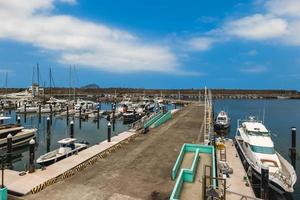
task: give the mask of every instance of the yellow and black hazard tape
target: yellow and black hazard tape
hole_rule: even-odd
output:
[[[74,175],[75,173],[83,170],[89,166],[94,164],[95,163],[100,159],[106,158],[110,153],[114,152],[118,149],[122,148],[123,145],[128,143],[133,140],[137,137],[139,136],[139,134],[135,134],[129,137],[117,144],[116,144],[109,148],[101,152],[87,160],[73,168],[69,170],[58,176],[48,180],[41,184],[40,184],[32,189],[31,192],[33,194],[37,193],[49,186],[55,183],[70,177]]]

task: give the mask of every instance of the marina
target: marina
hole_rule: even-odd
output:
[[[0,0],[0,69],[0,200],[203,200],[300,200],[299,128],[300,124],[300,14],[300,0],[195,1],[137,1],[31,0]]]
[[[154,107],[140,105],[149,105],[151,98],[142,98],[142,104],[138,101],[133,104],[127,95],[120,103],[105,103],[97,104],[92,101],[82,100],[74,106],[74,111],[67,106],[67,111],[65,111],[66,101],[55,99],[64,104],[56,104],[55,107],[60,108],[55,112],[53,104],[46,104],[50,111],[41,112],[41,105],[35,112],[27,111],[27,106],[21,113],[14,108],[6,108],[2,118],[2,124],[22,124],[18,130],[24,127],[35,128],[36,134],[34,144],[12,149],[12,159],[10,165],[4,172],[5,184],[10,195],[33,199],[41,197],[46,192],[53,190],[51,199],[60,199],[62,195],[67,199],[77,193],[70,188],[62,188],[58,185],[67,182],[74,187],[82,173],[95,174],[88,176],[91,182],[106,178],[96,172],[97,165],[103,170],[112,161],[111,166],[115,165],[114,170],[106,172],[106,176],[117,176],[113,180],[107,179],[105,185],[116,184],[121,179],[125,181],[133,177],[141,177],[136,180],[126,189],[125,184],[118,183],[122,193],[115,189],[113,193],[103,190],[103,198],[123,198],[144,199],[148,196],[154,196],[154,198],[187,199],[207,199],[211,195],[218,194],[218,198],[233,200],[242,198],[251,199],[259,199],[262,192],[255,192],[260,183],[254,183],[248,169],[244,164],[245,158],[234,141],[234,137],[226,139],[236,127],[232,121],[231,109],[225,108],[230,112],[220,111],[214,123],[212,107],[216,104],[212,101],[211,93],[208,89],[204,94],[203,101],[185,101],[184,105],[164,102],[168,101],[153,97]],[[143,182],[144,178],[148,178],[154,168],[158,174],[152,177],[150,183]],[[143,107],[150,109],[148,114],[140,115]],[[123,161],[127,171],[118,172]],[[135,187],[140,188],[139,193],[134,193],[129,189]],[[172,178],[162,173],[167,170],[171,171]],[[215,109],[219,110],[219,105],[217,101]],[[34,159],[31,159],[31,152],[34,152]],[[217,138],[215,134],[221,134],[221,138]],[[161,156],[174,154],[168,158]],[[150,174],[145,176],[147,169]],[[153,161],[152,153],[156,155]],[[95,187],[91,185],[86,189]],[[140,169],[136,164],[140,163]],[[146,159],[152,161],[147,163]],[[232,115],[235,121],[236,116]],[[180,144],[183,145],[180,151]],[[129,114],[133,117],[128,118]],[[122,161],[123,156],[126,160]],[[62,194],[70,194],[66,196]]]

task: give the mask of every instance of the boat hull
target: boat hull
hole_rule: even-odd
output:
[[[53,158],[45,160],[40,160],[38,159],[36,163],[41,165],[43,166],[47,166],[57,162],[66,158],[75,154],[76,154],[81,151],[87,148],[87,145],[83,145],[77,149],[75,149],[65,154],[58,157]]]
[[[248,178],[250,174],[250,181],[251,179],[251,175],[252,177],[254,176],[260,183],[261,179],[261,172],[259,172],[256,168],[251,165],[246,158],[246,156],[237,138],[235,138],[234,141],[234,143],[239,155],[245,170],[245,171],[247,171]],[[290,192],[285,191],[280,185],[273,181],[269,179],[269,186],[272,190],[280,195],[284,195],[285,194]],[[250,173],[249,171],[249,166],[251,169]]]

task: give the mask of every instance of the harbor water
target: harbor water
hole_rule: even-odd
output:
[[[291,146],[291,127],[296,126],[298,134],[297,137],[297,149],[296,172],[298,175],[298,180],[294,187],[294,192],[292,196],[294,200],[300,199],[300,183],[299,179],[300,171],[300,160],[299,162],[300,149],[300,100],[284,99],[286,100],[214,100],[214,111],[215,117],[219,111],[224,110],[227,112],[231,120],[231,127],[227,137],[234,138],[235,134],[236,134],[237,122],[238,119],[245,119],[250,116],[254,116],[260,120],[264,120],[264,123],[271,132],[273,141],[276,149],[279,153],[289,161],[290,161],[289,153],[289,149]]]
[[[69,121],[67,123],[67,117],[65,116],[53,115],[52,120],[51,132],[50,137],[47,137],[47,119],[49,116],[49,114],[42,114],[40,121],[37,113],[32,114],[18,114],[21,118],[21,124],[26,128],[37,128],[36,141],[36,146],[35,159],[44,154],[55,149],[59,148],[60,145],[56,142],[64,138],[70,137],[70,122],[74,120],[74,138],[76,138],[78,142],[88,142],[89,146],[96,144],[107,139],[107,128],[108,122],[106,117],[101,117],[99,121],[99,129],[97,123],[97,122],[92,119],[81,120],[81,127],[80,124],[79,118],[69,117]],[[19,147],[13,150],[13,154],[12,159],[13,170],[19,171],[23,171],[28,169],[29,163],[29,145],[24,145],[21,147]],[[116,135],[130,129],[130,124],[124,124],[122,118],[118,118],[120,119],[116,119],[114,128],[112,127],[112,136]],[[16,123],[16,116],[15,109],[11,111],[6,111],[5,116],[9,116],[12,118],[4,122],[10,124]],[[111,110],[111,103],[101,103],[101,110]],[[174,104],[166,104],[167,110],[174,109]],[[42,166],[36,165],[37,169]],[[181,107],[177,105],[177,109]]]

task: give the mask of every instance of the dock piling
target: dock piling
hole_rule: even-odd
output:
[[[47,144],[47,152],[50,152],[50,140],[51,130],[51,126],[50,117],[48,117],[47,120],[47,134],[46,138]]]
[[[13,135],[9,134],[7,136],[7,165],[10,170],[12,167],[12,136]]]
[[[291,144],[290,153],[291,159],[291,163],[295,170],[296,166],[296,127],[292,127],[291,130]]]
[[[74,138],[74,121],[71,121],[70,124],[70,137],[73,138]]]
[[[21,124],[21,120],[20,116],[15,115],[17,116],[17,120],[16,121],[19,126]]]
[[[29,173],[33,173],[35,170],[34,162],[35,158],[35,141],[36,140],[32,139],[29,142],[30,147],[29,148]]]
[[[100,120],[99,122],[100,118],[100,109],[98,105],[97,110],[97,129],[99,129],[100,125],[99,127],[100,122],[99,124]]]
[[[39,104],[38,109],[39,109],[38,112],[38,120],[40,124],[41,122],[41,104]]]
[[[111,124],[112,123],[108,122],[108,126],[107,137],[108,142],[111,142]]]
[[[261,199],[266,200],[270,199],[269,198],[268,196],[269,190],[269,168],[268,166],[262,165],[261,170]]]
[[[82,111],[82,107],[80,105],[79,112],[79,127],[81,130],[81,117],[82,119],[81,115]]]
[[[69,123],[69,105],[67,105],[66,110],[67,117],[66,118],[67,126]]]

